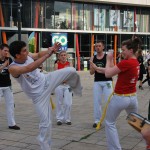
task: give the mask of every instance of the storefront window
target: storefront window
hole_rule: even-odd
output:
[[[90,4],[84,4],[84,30],[92,30],[92,5]]]
[[[106,21],[106,9],[105,9],[101,7],[99,9],[99,6],[95,5],[94,6],[94,30],[99,31],[105,31]]]
[[[63,2],[58,2],[56,1],[54,5],[55,13],[55,29],[71,29],[71,3]]]
[[[123,7],[120,7],[120,24],[119,31],[121,31],[134,32],[135,30],[134,26],[135,22],[135,18],[134,13],[135,15],[134,10],[135,12],[134,8],[128,8],[128,7],[124,9]]]
[[[21,20],[23,29],[24,28],[31,28],[31,1],[24,1],[26,0],[22,1],[22,5],[21,10],[23,18]]]
[[[136,15],[137,19],[138,28],[138,32],[149,32],[150,31],[149,27],[150,28],[149,24],[150,22],[150,18],[149,20],[150,15],[150,11],[144,8],[144,10],[141,8],[142,9],[138,10]]]
[[[46,9],[45,7],[46,11],[45,22],[45,28],[52,29],[54,29],[54,1],[53,0],[51,1],[46,2]]]
[[[44,2],[40,2],[36,1],[38,2],[32,2],[31,5],[32,21],[32,24],[31,24],[33,28],[45,28],[45,3]]]
[[[83,30],[84,24],[83,9],[83,4],[73,3],[72,4],[72,29],[75,30]]]

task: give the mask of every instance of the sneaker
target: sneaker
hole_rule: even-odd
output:
[[[69,122],[66,122],[67,125],[71,125],[73,123]]]
[[[57,121],[57,125],[62,125],[62,122],[61,121]]]
[[[93,125],[93,128],[96,128],[97,126],[97,124],[95,122]]]
[[[16,125],[12,126],[9,126],[9,129],[20,130],[20,129],[21,128]]]

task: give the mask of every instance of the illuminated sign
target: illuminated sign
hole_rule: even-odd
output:
[[[67,33],[52,33],[52,44],[53,46],[55,42],[60,42],[62,46],[60,50],[67,50],[68,46]]]

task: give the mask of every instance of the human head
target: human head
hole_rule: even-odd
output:
[[[67,60],[67,52],[62,50],[62,51],[59,52],[58,58],[60,62],[65,63]]]
[[[136,53],[138,58],[138,56],[142,56],[143,52],[140,48]]]
[[[105,47],[105,46],[104,42],[100,40],[101,41],[97,41],[95,45],[95,49],[97,53],[102,53]]]
[[[0,47],[0,57],[3,58],[8,57],[9,53],[9,46],[6,44],[1,44]]]
[[[15,41],[10,44],[10,49],[9,50],[11,55],[15,58],[16,58],[16,55],[21,53],[22,48],[26,47],[26,43],[23,41]]]
[[[133,56],[136,56],[136,54],[141,45],[141,41],[137,36],[136,38],[123,41],[122,44],[122,53],[125,59],[127,59]]]

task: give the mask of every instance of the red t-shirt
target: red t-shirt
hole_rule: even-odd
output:
[[[63,68],[71,66],[69,65],[71,64],[67,61],[63,64],[59,62],[57,63],[58,65],[58,69],[62,69]]]
[[[120,94],[124,94],[135,93],[136,91],[136,83],[138,79],[139,73],[139,64],[137,60],[138,59],[129,59],[127,60],[122,60],[119,64],[118,62],[117,66],[121,71],[118,75],[117,83],[116,84],[115,89],[115,93]]]

